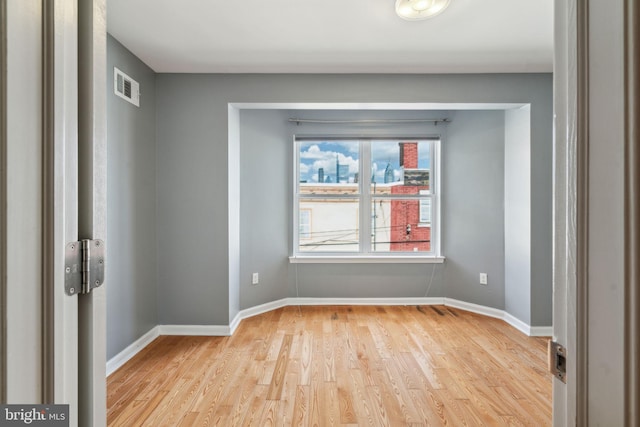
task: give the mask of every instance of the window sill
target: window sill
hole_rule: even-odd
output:
[[[438,263],[444,263],[446,257],[440,256],[363,256],[355,255],[351,256],[347,255],[343,256],[302,255],[289,256],[289,263],[359,263],[363,264],[368,263],[421,263],[425,264]]]

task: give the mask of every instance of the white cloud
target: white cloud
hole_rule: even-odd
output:
[[[348,157],[341,153],[329,152],[324,152],[328,155],[323,158],[317,160],[312,164],[312,169],[316,172],[319,168],[323,168],[325,175],[334,174],[336,173],[336,155],[340,165],[349,165],[349,173],[353,174],[358,171],[358,161],[349,156]]]
[[[399,156],[399,145],[397,141],[374,141],[372,144],[372,160],[375,162],[393,162],[398,160]]]
[[[312,145],[305,151],[301,151],[300,158],[306,160],[314,160],[313,164],[306,164],[301,161],[301,173],[307,173],[309,172],[316,173],[319,168],[324,168],[325,174],[335,173],[336,169],[336,158],[340,165],[349,165],[349,169],[350,173],[355,173],[358,169],[358,160],[339,152],[333,151],[322,151],[318,145]]]
[[[303,159],[316,159],[323,158],[327,152],[321,150],[317,144],[314,144],[309,147],[306,151],[301,151],[300,154],[300,158]]]
[[[357,142],[353,141],[333,141],[333,143],[339,146],[344,148],[347,152],[354,154],[359,154],[359,145]]]

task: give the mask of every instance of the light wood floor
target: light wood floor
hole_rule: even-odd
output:
[[[108,426],[329,426],[334,425],[371,426],[478,426],[525,425],[542,426],[551,424],[551,376],[546,370],[546,339],[528,337],[502,321],[443,306],[338,306],[284,308],[243,320],[233,337],[160,337],[108,378]]]

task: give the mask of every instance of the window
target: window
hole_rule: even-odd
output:
[[[294,216],[297,220],[294,246],[296,255],[385,255],[438,255],[436,237],[437,178],[439,139],[343,139],[297,138],[295,152],[295,173]]]

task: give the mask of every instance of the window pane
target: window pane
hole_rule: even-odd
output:
[[[359,141],[301,141],[299,145],[299,172],[300,194],[358,194],[359,163]]]
[[[374,140],[371,145],[371,160],[372,180],[371,191],[373,195],[388,194],[418,194],[422,191],[429,190],[431,182],[431,175],[430,142],[424,141],[394,141]]]
[[[298,252],[356,252],[360,251],[359,238],[359,203],[357,199],[314,199],[312,200],[301,200],[299,204],[300,218],[300,224],[302,224],[302,212],[306,212],[310,220],[307,234],[299,233]]]
[[[430,224],[431,222],[431,199],[422,199],[424,200],[420,200],[420,211],[419,220],[421,224]]]
[[[300,209],[299,222],[299,237],[302,241],[302,239],[311,239],[311,209]]]
[[[421,203],[428,199],[417,200],[401,199],[390,200],[386,199],[373,199],[372,204],[372,236],[371,247],[373,252],[431,252],[431,226],[421,222]]]

